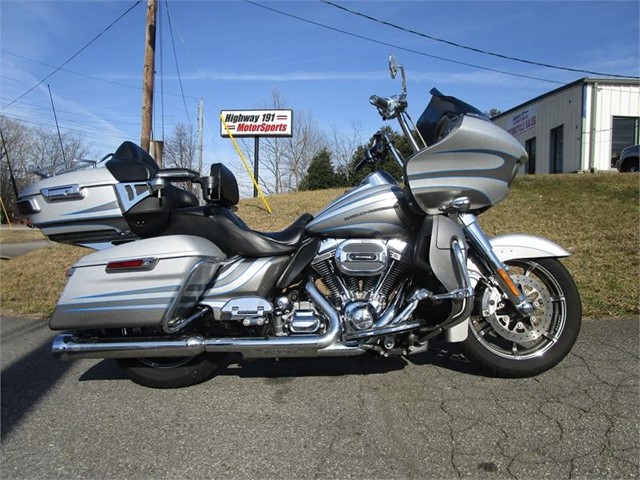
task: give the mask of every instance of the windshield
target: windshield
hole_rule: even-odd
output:
[[[441,139],[447,131],[447,127],[453,119],[460,115],[467,114],[471,114],[489,120],[484,114],[474,107],[452,96],[446,96],[434,87],[430,92],[432,97],[429,103],[417,122],[417,128],[429,147]]]

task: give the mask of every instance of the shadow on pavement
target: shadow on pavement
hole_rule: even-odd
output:
[[[407,360],[414,365],[430,365],[439,367],[445,369],[475,376],[487,376],[478,366],[466,359],[460,351],[459,347],[454,344],[432,341],[427,352],[407,357]]]
[[[79,381],[83,382],[87,381],[108,380],[122,380],[127,379],[126,375],[119,368],[115,360],[109,359],[104,359],[90,368],[80,376]]]
[[[0,374],[1,393],[0,406],[1,413],[0,438],[4,441],[6,437],[17,425],[21,420],[54,386],[70,367],[70,363],[53,360],[51,353],[51,342],[49,338],[42,345],[25,356],[4,368]]]
[[[294,358],[268,359],[244,359],[238,354],[229,354],[221,364],[214,376],[233,376],[241,378],[276,378],[299,377],[330,377],[334,376],[379,374],[401,370],[409,363],[421,366],[433,366],[475,376],[484,376],[482,371],[463,357],[458,351],[449,344],[441,344],[433,343],[427,352],[406,357],[391,357],[385,358],[370,354],[354,357]],[[88,369],[78,380],[83,381],[120,380],[128,378],[119,369],[115,361],[106,359]]]

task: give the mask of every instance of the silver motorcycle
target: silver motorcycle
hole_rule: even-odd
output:
[[[252,231],[234,212],[240,197],[235,177],[223,164],[214,164],[206,177],[185,169],[159,169],[153,159],[132,142],[126,142],[102,160],[61,172],[42,172],[40,181],[20,192],[19,209],[53,241],[91,247],[97,251],[80,259],[67,273],[69,279],[50,320],[50,329],[68,331],[55,336],[52,353],[60,359],[113,358],[134,382],[154,388],[177,388],[199,383],[213,375],[222,357],[232,351],[252,358],[411,355],[427,351],[430,338],[460,344],[464,355],[490,374],[507,377],[534,376],[554,366],[567,355],[579,334],[582,303],[575,282],[558,258],[570,256],[565,249],[544,238],[516,233],[486,238],[476,216],[506,198],[511,182],[528,158],[521,144],[472,106],[432,89],[432,99],[415,125],[408,116],[405,69],[390,56],[391,78],[401,73],[403,93],[389,97],[371,96],[371,102],[385,120],[396,118],[414,153],[404,159],[384,130],[376,133],[360,166],[377,163],[389,153],[404,171],[402,184],[383,171],[374,172],[314,216],[304,214],[283,232]],[[200,184],[204,205],[193,194],[173,184],[185,182]]]

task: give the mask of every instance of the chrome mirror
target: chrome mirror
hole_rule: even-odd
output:
[[[388,61],[389,59],[389,66],[390,74],[392,79],[395,79],[397,75],[397,64],[395,58],[393,54],[389,54]]]
[[[398,65],[395,58],[393,54],[389,54],[389,68],[392,79],[396,78],[399,69],[401,74],[402,80],[402,96],[406,96],[406,80],[405,71],[403,65]]]

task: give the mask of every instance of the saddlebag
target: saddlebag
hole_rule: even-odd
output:
[[[69,279],[50,320],[50,328],[54,330],[72,329],[77,330],[145,327],[165,328],[193,313],[193,309],[209,286],[226,256],[215,244],[203,238],[189,235],[174,235],[136,241],[93,253],[80,259],[68,272]]]

